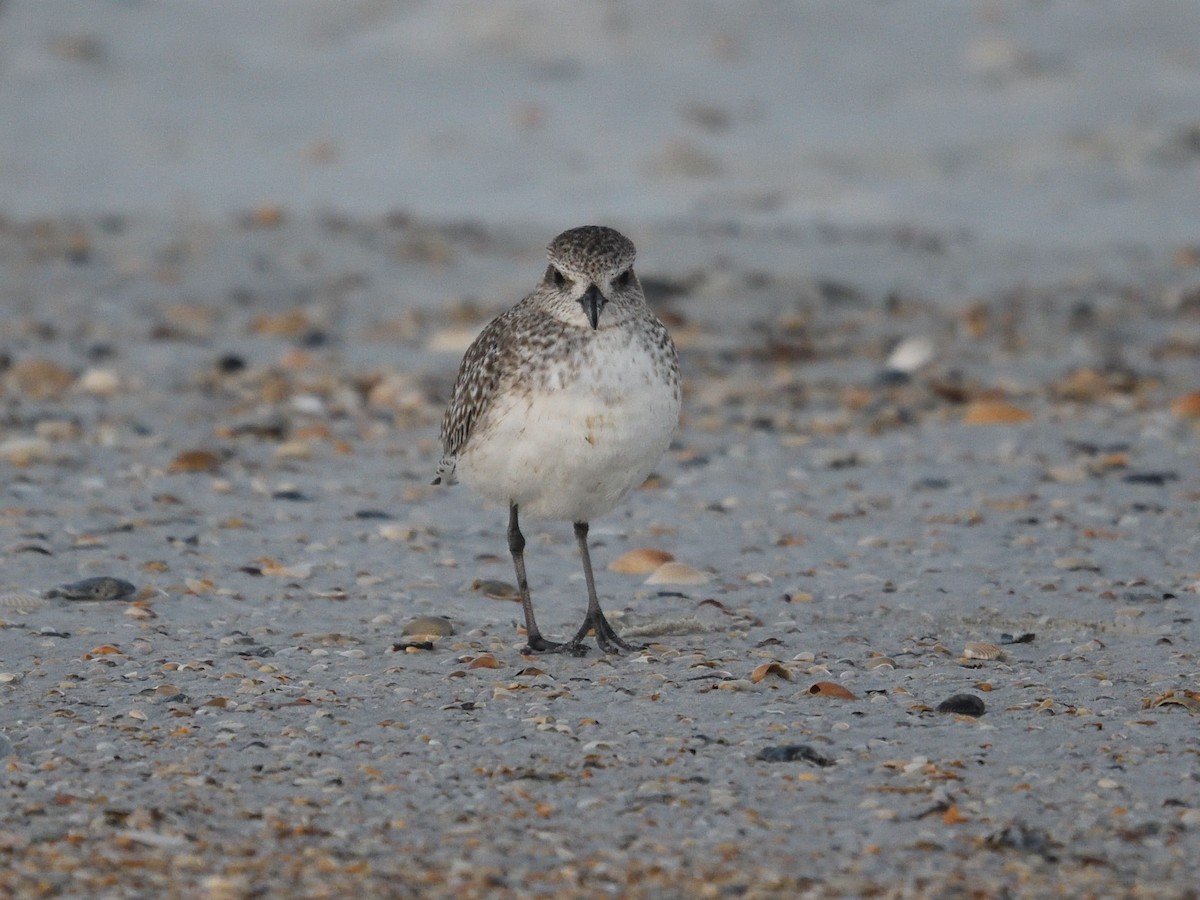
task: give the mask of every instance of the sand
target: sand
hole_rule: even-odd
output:
[[[0,893],[22,896],[1192,896],[1199,820],[1195,603],[1200,584],[1200,208],[1195,203],[1196,11],[1190,6],[892,4],[743,7],[524,4],[10,3],[0,9],[0,204],[0,762]],[[650,648],[622,656],[523,656],[502,509],[433,485],[439,418],[461,354],[479,327],[533,286],[550,236],[585,220],[612,223],[634,238],[649,299],[674,332],[686,372],[684,417],[675,442],[648,484],[591,529],[599,592],[614,625]],[[574,631],[586,599],[569,524],[524,522],[538,620],[551,637]],[[53,590],[95,576],[130,581],[133,595],[93,601]],[[609,563],[638,548],[672,554],[674,570],[609,571]]]

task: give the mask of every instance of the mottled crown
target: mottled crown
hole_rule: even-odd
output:
[[[556,237],[547,248],[548,259],[553,264],[567,271],[587,276],[596,282],[603,281],[614,273],[629,268],[635,259],[636,251],[633,243],[618,231],[604,226],[589,225],[567,230]]]

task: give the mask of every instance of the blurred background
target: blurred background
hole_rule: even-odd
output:
[[[0,214],[15,217],[147,213],[215,217],[264,206],[368,215],[400,212],[440,220],[520,224],[546,231],[587,220],[653,224],[681,221],[909,226],[964,233],[978,239],[1085,246],[1099,243],[1180,244],[1200,240],[1200,2],[1127,3],[1090,0],[748,3],[614,0],[562,3],[545,0],[202,0],[5,0],[0,3]]]

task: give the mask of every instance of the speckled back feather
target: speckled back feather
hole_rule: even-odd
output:
[[[464,355],[441,426],[440,436],[443,452],[433,484],[456,484],[455,470],[456,458],[470,436],[475,424],[499,385],[503,372],[513,362],[505,357],[511,356],[511,324],[522,317],[522,307],[527,305],[534,299],[532,295],[492,321],[475,340]]]

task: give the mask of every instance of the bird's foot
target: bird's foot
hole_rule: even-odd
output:
[[[550,641],[537,634],[532,636],[522,650],[523,654],[542,653],[560,653],[580,657],[585,656],[588,650],[578,639],[567,642]]]
[[[571,642],[573,644],[580,644],[587,634],[594,629],[597,643],[600,649],[606,653],[613,654],[619,653],[623,650],[632,652],[647,649],[647,644],[632,644],[624,640],[618,635],[602,613],[595,616],[589,615]]]

